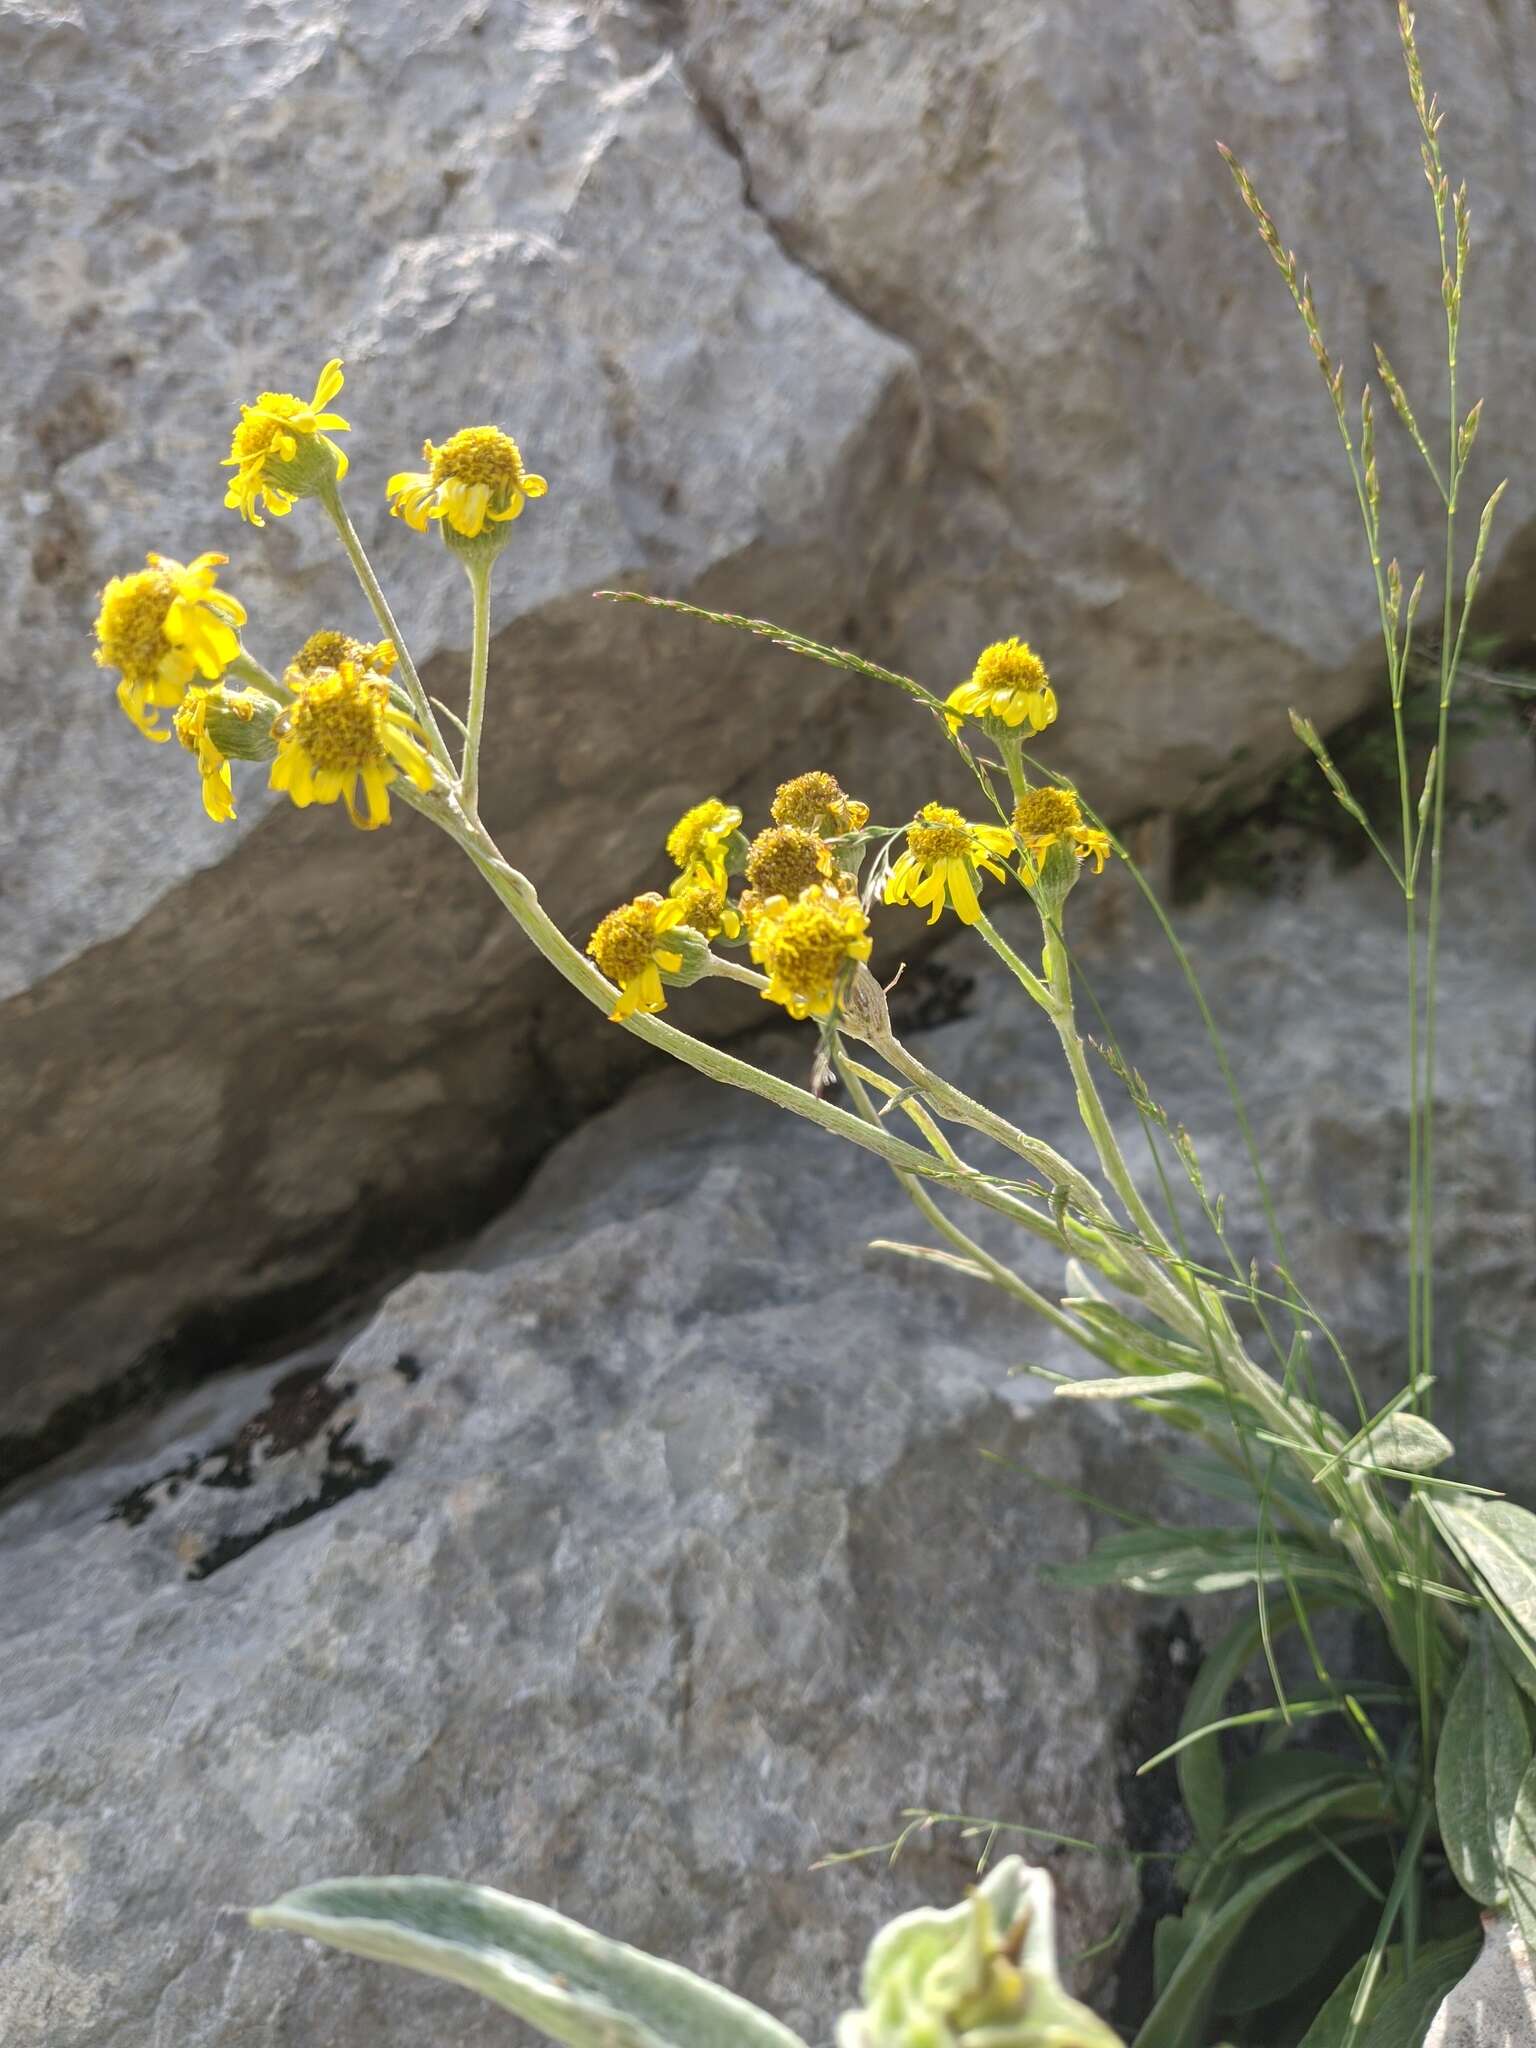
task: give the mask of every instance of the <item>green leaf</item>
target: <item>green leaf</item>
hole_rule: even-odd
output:
[[[1529,1654],[1536,1658],[1536,1517],[1507,1501],[1482,1501],[1421,1497],[1422,1503],[1469,1574],[1521,1634]]]
[[[1292,1878],[1329,1853],[1326,1842],[1317,1838],[1266,1864],[1236,1887],[1222,1905],[1205,1917],[1175,1965],[1149,2016],[1134,2041],[1133,2048],[1186,2048],[1202,2038],[1202,2028],[1221,1968],[1255,1913],[1265,1906]],[[1375,1830],[1351,1830],[1338,1836],[1343,1846]]]
[[[1180,1529],[1147,1528],[1119,1531],[1099,1543],[1087,1559],[1049,1568],[1052,1582],[1077,1588],[1122,1584],[1138,1591],[1167,1595],[1188,1595],[1228,1591],[1254,1583],[1260,1578],[1258,1532],[1252,1528]],[[1353,1585],[1351,1572],[1293,1539],[1269,1535],[1263,1545],[1263,1579],[1279,1581],[1286,1568],[1294,1580],[1333,1586]]]
[[[1196,1390],[1221,1391],[1219,1383],[1204,1374],[1183,1371],[1155,1374],[1142,1374],[1095,1380],[1067,1380],[1057,1384],[1054,1391],[1057,1399],[1129,1401],[1143,1399],[1166,1398]]]
[[[1262,1914],[1251,1919],[1234,1945],[1217,1979],[1213,1997],[1213,2009],[1223,2014],[1254,2013],[1284,1998],[1307,1982],[1347,1939],[1363,1946],[1375,1921],[1378,1906],[1346,1869],[1331,1861],[1319,1868],[1299,1871],[1268,1898]],[[1340,1963],[1353,1951],[1341,1950]]]
[[[1413,1472],[1430,1471],[1454,1454],[1450,1439],[1431,1423],[1408,1410],[1408,1403],[1434,1383],[1432,1375],[1419,1375],[1314,1474],[1314,1484],[1344,1463]]]
[[[1391,1805],[1379,1778],[1369,1772],[1346,1769],[1325,1775],[1323,1784],[1304,1785],[1278,1792],[1237,1817],[1223,1847],[1247,1856],[1272,1846],[1289,1834],[1316,1827],[1326,1821],[1388,1819]],[[1294,1752],[1282,1752],[1263,1761],[1275,1762]]]
[[[1263,1640],[1259,1617],[1255,1612],[1236,1623],[1206,1652],[1189,1693],[1180,1722],[1180,1737],[1187,1737],[1218,1718],[1232,1687],[1261,1649]],[[1216,1845],[1227,1823],[1228,1811],[1225,1770],[1219,1741],[1193,1743],[1178,1753],[1177,1771],[1182,1799],[1200,1844],[1208,1850]],[[1275,1610],[1269,1621],[1271,1641],[1296,1623],[1295,1613],[1287,1606]],[[1334,1604],[1327,1595],[1317,1601],[1319,1608]]]
[[[598,1934],[547,1908],[480,1886],[424,1877],[325,1881],[298,1889],[248,1916],[255,1927],[289,1930],[343,1950],[421,1971],[473,1989],[569,2048],[805,2048],[796,2035],[758,2008],[680,1968]]]
[[[1196,1454],[1171,1455],[1165,1462],[1172,1477],[1211,1497],[1252,1510],[1256,1503],[1256,1485],[1243,1473],[1219,1459]],[[1276,1462],[1268,1473],[1268,1489],[1272,1506],[1279,1504],[1305,1518],[1327,1526],[1332,1516],[1327,1504],[1312,1487],[1294,1478]]]
[[[1517,1801],[1533,1757],[1532,1739],[1520,1693],[1498,1657],[1488,1624],[1472,1631],[1466,1658],[1450,1699],[1436,1756],[1435,1789],[1439,1829],[1452,1869],[1465,1890],[1484,1905],[1496,1905],[1506,1896],[1511,1831]]]
[[[1351,2042],[1349,2029],[1351,2009],[1367,1959],[1363,1955],[1339,1983],[1307,2031],[1300,2048],[1417,2048],[1442,2000],[1470,1968],[1478,1952],[1480,1934],[1475,1930],[1464,1935],[1419,1946],[1411,1967],[1405,1967],[1403,1947],[1388,1949],[1368,2014]]]
[[[1387,1417],[1370,1429],[1349,1451],[1352,1458],[1388,1468],[1418,1472],[1430,1471],[1454,1455],[1454,1446],[1447,1436],[1426,1419],[1403,1411]]]

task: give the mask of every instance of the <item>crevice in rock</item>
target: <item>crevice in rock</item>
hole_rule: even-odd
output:
[[[242,1424],[228,1441],[186,1459],[119,1497],[106,1518],[136,1529],[190,1487],[243,1491],[257,1484],[261,1468],[270,1460],[297,1452],[325,1434],[324,1460],[316,1490],[249,1528],[224,1533],[190,1559],[185,1577],[192,1582],[204,1580],[258,1546],[268,1536],[306,1521],[357,1492],[377,1486],[394,1467],[390,1458],[370,1458],[362,1445],[351,1440],[356,1418],[333,1424],[331,1419],[356,1390],[354,1382],[330,1382],[331,1361],[307,1365],[283,1376],[272,1386],[266,1404]],[[420,1363],[406,1353],[394,1365],[408,1382],[420,1376]]]
[[[919,381],[923,383],[921,355],[912,339],[884,322],[848,290],[843,282],[814,263],[796,244],[787,223],[764,207],[754,188],[752,164],[744,143],[732,125],[723,104],[710,89],[699,66],[688,59],[682,0],[646,0],[645,11],[658,42],[674,56],[681,76],[705,125],[738,166],[744,205],[759,220],[786,262],[810,277],[862,323],[907,351],[918,365]]]
[[[1137,1686],[1115,1729],[1120,1765],[1118,1788],[1124,1817],[1125,1845],[1133,1852],[1150,1857],[1139,1865],[1140,1907],[1121,1948],[1111,2018],[1124,2032],[1134,2032],[1153,2004],[1153,1933],[1158,1920],[1179,1909],[1180,1897],[1171,1858],[1189,1846],[1192,1835],[1172,1770],[1137,1776],[1139,1766],[1177,1737],[1182,1714],[1201,1662],[1201,1649],[1186,1612],[1177,1608],[1167,1620],[1138,1630],[1139,1674]]]

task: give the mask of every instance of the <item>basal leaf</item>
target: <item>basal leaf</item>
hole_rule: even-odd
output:
[[[1351,2043],[1349,2032],[1350,2013],[1366,1960],[1363,1956],[1343,1978],[1305,2034],[1300,2048],[1381,2048],[1418,2048],[1440,2003],[1476,1960],[1480,1936],[1475,1932],[1419,1946],[1411,1967],[1406,1967],[1403,1947],[1388,1948],[1368,2012]]]
[[[1287,1571],[1294,1580],[1338,1587],[1353,1583],[1347,1569],[1295,1540],[1267,1534],[1261,1552],[1256,1529],[1137,1529],[1119,1531],[1100,1542],[1086,1560],[1050,1568],[1053,1582],[1077,1588],[1116,1584],[1144,1592],[1176,1596],[1227,1591],[1255,1583],[1261,1576],[1267,1582],[1280,1581]]]
[[[1510,1837],[1517,1801],[1532,1760],[1532,1739],[1521,1695],[1498,1656],[1492,1637],[1493,1624],[1485,1622],[1471,1633],[1466,1658],[1449,1702],[1436,1756],[1435,1789],[1439,1829],[1451,1866],[1464,1890],[1490,1907],[1506,1897]]]
[[[484,1887],[431,1878],[330,1880],[295,1890],[249,1916],[254,1926],[292,1931],[333,1947],[443,1978],[478,1992],[568,2048],[804,2048],[798,2037],[759,2008],[687,1971],[603,1936],[547,1908]]]

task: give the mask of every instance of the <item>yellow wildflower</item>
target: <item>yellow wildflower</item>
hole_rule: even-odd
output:
[[[223,554],[205,553],[186,565],[151,552],[145,570],[111,580],[103,591],[96,625],[96,664],[122,672],[116,695],[123,711],[145,736],[159,743],[171,737],[168,730],[158,729],[159,708],[178,706],[195,677],[215,682],[241,651],[237,627],[245,623],[246,610],[231,594],[216,589],[217,568],[228,560]]]
[[[1042,731],[1057,717],[1057,702],[1044,665],[1028,644],[1012,637],[984,648],[969,679],[952,691],[946,701],[954,714],[947,721],[952,732],[958,730],[965,716],[994,719],[1013,729],[1027,723],[1034,732]]]
[[[703,869],[696,868],[684,872],[672,885],[668,894],[682,906],[682,922],[708,940],[723,934],[728,941],[738,938],[742,929],[742,918],[738,910],[728,899],[725,880]]]
[[[1027,790],[1013,813],[1013,829],[1023,847],[1038,862],[1058,840],[1068,843],[1081,861],[1093,857],[1096,873],[1102,872],[1111,845],[1107,833],[1084,823],[1078,798],[1074,792],[1056,785]]]
[[[749,887],[759,898],[782,897],[793,903],[805,889],[831,879],[835,870],[831,851],[816,833],[796,826],[776,825],[758,834],[747,851],[746,877]]]
[[[352,822],[361,829],[372,829],[390,822],[389,786],[402,771],[419,791],[430,791],[434,780],[430,760],[419,743],[425,736],[415,721],[393,704],[388,683],[381,676],[348,660],[335,670],[323,670],[299,682],[294,703],[281,711],[271,731],[279,747],[270,772],[270,787],[287,792],[298,807],[344,800]],[[359,815],[356,789],[360,781],[367,813]]]
[[[341,359],[331,359],[322,369],[312,397],[307,403],[293,394],[268,391],[260,393],[255,404],[241,406],[241,419],[233,433],[230,456],[221,465],[236,469],[224,502],[252,524],[264,526],[258,503],[276,516],[285,516],[299,497],[311,494],[326,478],[343,479],[349,464],[344,452],[326,437],[329,432],[350,431],[348,421],[324,409],[344,384]]]
[[[778,786],[770,813],[775,824],[797,827],[826,836],[834,836],[862,829],[869,819],[869,806],[846,796],[834,776],[825,771],[811,771]]]
[[[751,955],[770,977],[763,999],[780,1003],[796,1018],[830,1015],[837,1004],[839,990],[852,963],[868,960],[872,947],[865,915],[856,895],[845,894],[834,884],[822,882],[806,888],[793,902],[778,896],[764,902],[751,926]]]
[[[619,1000],[610,1015],[610,1021],[622,1021],[635,1013],[652,1014],[666,1007],[660,972],[677,972],[683,967],[683,955],[666,935],[685,920],[685,905],[679,897],[665,899],[651,891],[606,914],[592,934],[586,949],[604,976],[619,989]]]
[[[545,496],[548,487],[545,478],[525,472],[518,444],[495,426],[462,428],[439,447],[426,440],[422,456],[429,466],[426,472],[399,472],[389,478],[386,487],[393,514],[403,516],[414,531],[425,532],[428,518],[443,520],[463,538],[479,537],[487,522],[505,522],[519,517],[526,499]]]
[[[191,688],[172,718],[175,732],[182,745],[196,757],[201,778],[203,804],[207,815],[216,822],[234,821],[236,814],[229,763],[207,730],[207,716],[211,692],[200,688]],[[254,718],[254,707],[240,708],[246,701],[237,696],[229,699],[229,708],[238,716]]]
[[[304,678],[325,669],[339,669],[344,661],[350,661],[363,668],[385,675],[392,672],[398,657],[395,644],[387,639],[372,644],[363,642],[336,629],[322,629],[310,635],[288,666]]]
[[[672,829],[666,840],[666,853],[684,873],[695,870],[719,880],[723,891],[731,840],[743,823],[740,809],[711,798],[688,810]]]
[[[929,802],[907,831],[907,848],[891,868],[884,892],[886,903],[931,906],[930,923],[936,922],[947,903],[964,924],[974,924],[981,915],[977,892],[980,869],[1004,881],[1008,871],[998,860],[1013,850],[1012,836],[1006,828],[969,823],[955,810]]]

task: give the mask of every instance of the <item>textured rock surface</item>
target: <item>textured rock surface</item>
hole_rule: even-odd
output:
[[[1110,810],[1181,801],[1192,787],[1287,749],[1286,705],[1299,702],[1324,724],[1368,687],[1377,613],[1337,439],[1299,322],[1215,155],[1218,136],[1236,147],[1315,282],[1324,326],[1356,397],[1379,340],[1412,391],[1434,392],[1445,376],[1438,265],[1392,7],[1337,8],[1322,0],[1144,0],[1121,8],[872,0],[851,19],[837,0],[671,0],[689,78],[741,150],[755,200],[791,251],[918,356],[934,412],[935,458],[918,573],[904,583],[899,638],[915,673],[947,677],[1008,618],[1045,645],[1072,712],[1052,744]],[[1506,538],[1532,519],[1536,429],[1523,409],[1536,285],[1522,253],[1536,164],[1508,148],[1536,110],[1536,26],[1495,0],[1419,10],[1422,57],[1449,115],[1444,141],[1472,189],[1478,246],[1461,366],[1467,391],[1488,391],[1494,428],[1466,490],[1478,502],[1504,473],[1515,477]],[[1439,560],[1437,503],[1392,434],[1382,436],[1391,542],[1406,564]]]
[[[1102,1841],[1117,1831],[1115,1722],[1136,1689],[1135,1607],[1066,1605],[1032,1570],[1088,1540],[1085,1514],[982,1452],[1135,1507],[1159,1481],[1138,1423],[1052,1409],[1016,1363],[1074,1364],[1049,1335],[957,1277],[861,1253],[864,1237],[922,1235],[880,1168],[762,1106],[672,1074],[648,1081],[556,1150],[512,1209],[461,1261],[410,1280],[346,1346],[207,1385],[173,1412],[78,1454],[0,1513],[7,1741],[0,1750],[0,2023],[51,2048],[232,2048],[252,2033],[277,2047],[402,2048],[436,2031],[472,2048],[504,2038],[499,2021],[445,1990],[248,1935],[230,1907],[324,1872],[438,1870],[518,1888],[726,1980],[822,2039],[869,1929],[898,1902],[956,1889],[962,1851],[809,1875],[817,1854],[887,1836],[907,1803],[1015,1818]],[[1401,1370],[1401,1049],[1394,1020],[1398,934],[1394,901],[1360,873],[1315,876],[1294,900],[1211,899],[1187,918],[1188,940],[1235,1050],[1301,1277],[1377,1387]],[[1468,1028],[1446,1030],[1442,1064],[1446,1356],[1461,1363],[1439,1411],[1481,1478],[1528,1493],[1534,1431],[1523,1366],[1535,1330],[1536,1082],[1531,1061],[1536,901],[1527,825],[1472,835],[1447,914],[1447,973]],[[1096,991],[1158,1097],[1193,1130],[1242,1257],[1263,1247],[1255,1200],[1182,983],[1109,883],[1076,899],[1076,933]],[[982,969],[976,1013],[920,1040],[931,1063],[1075,1151],[1056,1059]],[[1113,1865],[1062,1858],[1068,1949],[1111,1926],[1123,1897]],[[1530,760],[1505,750],[1510,797],[1529,796]],[[765,1044],[802,1072],[807,1034]]]
[[[354,497],[420,659],[466,645],[464,583],[441,549],[383,517],[382,481],[432,433],[501,414],[554,483],[499,578],[523,629],[500,645],[490,807],[561,917],[580,933],[633,885],[677,812],[713,787],[798,766],[796,734],[839,695],[833,678],[720,636],[700,655],[672,625],[592,603],[591,590],[638,575],[720,596],[836,629],[900,554],[925,450],[924,408],[910,358],[779,253],[665,53],[564,6],[505,3],[420,13],[371,3],[322,11],[300,4],[223,22],[123,7],[116,27],[10,13],[0,28],[20,117],[15,192],[32,310],[15,349],[4,461],[25,487],[4,500],[11,554],[33,566],[0,594],[22,741],[6,762],[1,1118],[14,1133],[0,1194],[8,1355],[32,1360],[0,1393],[0,1436],[35,1429],[52,1407],[112,1377],[199,1309],[333,1278],[365,1229],[375,1248],[531,1158],[619,1058],[623,1041],[559,998],[460,859],[413,820],[370,844],[333,812],[267,817],[250,775],[240,836],[207,825],[177,747],[151,753],[116,713],[86,650],[97,587],[153,544],[182,557],[222,544],[258,650],[279,663],[314,624],[367,616],[312,506],[258,535],[218,504],[233,401],[269,383],[304,386],[333,348],[348,355]],[[455,694],[462,674],[440,659],[434,687]]]
[[[252,787],[237,832],[205,824],[177,749],[152,756],[116,716],[82,650],[98,585],[147,547],[229,547],[259,648],[276,658],[321,619],[363,620],[319,524],[305,512],[256,536],[218,506],[218,457],[235,400],[270,381],[304,385],[333,347],[348,355],[356,504],[436,688],[460,689],[467,619],[440,554],[383,520],[378,486],[426,432],[501,413],[555,486],[517,536],[497,657],[502,722],[487,770],[496,822],[573,933],[644,878],[669,817],[710,787],[748,796],[819,756],[883,806],[929,793],[914,729],[871,696],[756,646],[590,604],[593,586],[631,578],[853,638],[943,684],[996,632],[1022,627],[1050,651],[1070,712],[1053,744],[1111,809],[1177,803],[1245,748],[1248,765],[1288,743],[1279,707],[1296,697],[1324,722],[1354,699],[1371,630],[1330,429],[1301,339],[1207,143],[1219,131],[1243,145],[1318,278],[1336,347],[1358,367],[1367,313],[1418,391],[1434,360],[1422,211],[1387,8],[1365,26],[1309,1],[1088,12],[1071,4],[840,8],[730,0],[600,6],[494,0],[436,8],[298,0],[230,18],[116,1],[8,9],[0,40],[14,111],[4,193],[15,224],[1,527],[17,570],[0,595],[15,731],[0,804],[0,1115],[12,1136],[0,1185],[0,1254],[8,1271],[0,1439],[59,1439],[125,1374],[147,1379],[451,1232],[615,1082],[628,1048],[550,984],[448,853],[416,825],[362,842],[334,814],[270,816]],[[1536,36],[1481,0],[1427,45],[1478,195],[1480,302],[1464,348],[1467,385],[1495,393],[1478,461],[1516,474],[1504,530],[1529,522],[1530,381],[1532,168],[1505,140],[1529,126]],[[1425,552],[1425,504],[1387,463],[1404,559]],[[1528,629],[1525,597],[1489,590]]]
[[[1486,1915],[1483,1947],[1473,1968],[1441,2005],[1425,2038],[1424,2048],[1531,2048],[1536,2042],[1536,1977],[1525,1942],[1507,1917]]]
[[[1030,1584],[1034,1561],[1081,1547],[1086,1517],[980,1458],[987,1450],[1069,1480],[1084,1464],[1080,1425],[1007,1371],[1018,1330],[984,1293],[913,1270],[875,1280],[852,1233],[866,1198],[883,1227],[906,1230],[900,1197],[867,1162],[743,1102],[722,1107],[669,1077],[562,1147],[468,1265],[408,1282],[320,1381],[294,1368],[212,1384],[145,1438],[16,1504],[0,1525],[7,1733],[0,1782],[0,2033],[53,2048],[230,2048],[251,2033],[276,2047],[401,2048],[431,2036],[483,2048],[507,2040],[507,2020],[465,1996],[251,1935],[231,1912],[321,1871],[433,1869],[521,1890],[719,1977],[821,2037],[851,1993],[866,1936],[894,1906],[954,1893],[971,1867],[964,1847],[815,1875],[816,1855],[893,1835],[904,1804],[1013,1815],[1103,1841],[1117,1829],[1114,1722],[1135,1677],[1130,1617],[1111,1603],[1089,1614]],[[1124,1868],[1089,1857],[1062,1865],[1069,1949],[1111,1930],[1125,1896]]]

